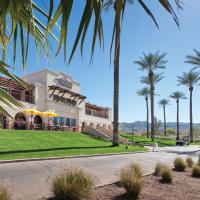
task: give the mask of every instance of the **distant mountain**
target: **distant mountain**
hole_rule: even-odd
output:
[[[139,132],[146,131],[146,121],[136,121],[131,123],[124,122],[120,123],[120,130],[123,131],[128,132],[132,132],[133,128],[134,125],[134,131]],[[179,128],[181,132],[185,132],[189,131],[189,123],[180,122],[179,124]],[[177,129],[176,128],[176,122],[168,122],[167,124],[167,128]],[[194,123],[194,127],[200,129],[200,123]],[[162,128],[163,126],[163,122],[161,127]]]

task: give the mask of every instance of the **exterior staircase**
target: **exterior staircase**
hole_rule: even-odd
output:
[[[91,126],[86,126],[83,131],[85,133],[89,135],[105,139],[112,141],[113,136],[112,131],[103,127],[99,127],[95,128]],[[127,139],[120,136],[119,137],[119,143],[123,144],[127,144],[128,142],[128,140]]]
[[[98,127],[97,130],[99,130],[110,137],[112,141],[113,134],[112,131],[103,127]],[[119,143],[126,144],[128,143],[128,140],[127,139],[120,136],[119,137]]]
[[[112,139],[107,135],[99,130],[91,126],[86,126],[83,131],[85,133],[89,135],[105,139],[110,140]]]

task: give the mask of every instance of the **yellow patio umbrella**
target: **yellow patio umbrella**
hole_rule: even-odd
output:
[[[33,115],[41,115],[41,112],[35,109],[31,108],[30,109],[26,109],[22,111],[24,113],[31,116],[31,124],[30,128],[32,129],[32,121]]]
[[[48,117],[57,117],[58,115],[58,114],[50,111],[46,111],[41,113],[43,115],[41,116]]]
[[[26,109],[22,111],[24,113],[28,115],[41,115],[41,112],[35,109],[31,109],[33,108],[29,109]]]
[[[44,111],[46,112],[42,112],[42,116],[43,116],[48,118],[48,122],[49,122],[49,117],[55,117],[60,116],[58,114],[51,111]]]

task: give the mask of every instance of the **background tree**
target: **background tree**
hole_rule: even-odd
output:
[[[173,92],[170,96],[170,98],[172,98],[176,100],[177,108],[177,127],[176,136],[176,140],[179,140],[180,139],[179,126],[179,101],[182,99],[186,99],[186,97],[184,93],[180,91],[177,91]]]
[[[161,54],[158,52],[155,53],[143,54],[143,57],[140,57],[139,60],[135,61],[135,62],[139,67],[140,70],[149,72],[148,73],[148,77],[150,86],[150,91],[151,109],[151,137],[154,142],[154,88],[155,81],[154,75],[154,71],[160,69],[165,69],[165,65],[167,62],[168,61],[164,59],[166,55],[166,53]]]
[[[167,99],[161,99],[158,103],[159,105],[163,107],[164,121],[164,134],[166,137],[166,106],[169,105],[169,100]]]
[[[147,87],[145,87],[137,91],[137,94],[140,96],[145,97],[146,105],[146,119],[147,123],[146,127],[147,131],[147,137],[149,137],[149,109],[148,100],[150,93],[150,89]]]
[[[160,135],[161,131],[161,129],[162,121],[160,120],[156,117],[154,117],[155,133],[155,134]]]
[[[182,76],[178,76],[178,80],[179,84],[177,85],[184,85],[188,87],[189,88],[190,96],[189,110],[190,114],[189,116],[190,120],[190,142],[193,142],[193,118],[192,101],[192,97],[194,86],[195,85],[200,81],[200,73],[195,71],[190,71],[187,73],[184,72]]]

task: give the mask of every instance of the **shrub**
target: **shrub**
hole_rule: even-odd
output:
[[[200,166],[196,165],[194,167],[193,165],[192,172],[192,176],[198,178],[200,178]]]
[[[187,157],[186,160],[187,165],[189,168],[193,168],[191,167],[195,164],[194,163],[191,157]]]
[[[0,200],[11,200],[10,194],[8,190],[5,185],[1,184],[0,185]]]
[[[131,164],[130,165],[130,169],[132,173],[133,173],[140,178],[141,178],[143,173],[142,172],[141,166],[139,164],[135,163]]]
[[[74,167],[76,168],[70,168],[66,169],[60,173],[55,176],[52,181],[52,187],[51,189],[56,199],[66,200],[76,200],[83,199],[87,198],[90,194],[91,190],[94,185],[94,182],[91,176],[82,169],[80,168]]]
[[[178,157],[174,160],[174,166],[176,171],[183,172],[184,171],[186,167],[186,163],[182,158]]]
[[[139,195],[142,189],[142,172],[138,164],[132,164],[126,168],[121,170],[120,179],[120,184],[124,187],[128,194],[132,198],[137,198]]]
[[[167,166],[163,166],[161,172],[161,181],[164,183],[171,183],[172,181],[172,177],[173,179],[172,174],[170,168]]]
[[[154,175],[156,176],[160,176],[161,174],[162,169],[164,165],[161,163],[157,163],[155,167]]]
[[[123,187],[124,187],[128,194],[129,195],[134,198],[137,198],[139,195],[141,191],[142,187],[142,183],[141,178],[136,175],[133,173],[129,173],[130,171],[123,170],[123,172],[121,172],[120,178],[120,182]]]
[[[200,166],[200,153],[199,155],[197,165]]]

